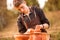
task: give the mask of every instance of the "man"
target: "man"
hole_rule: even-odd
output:
[[[46,32],[46,30],[44,29],[49,28],[49,24],[50,26],[49,22],[45,16],[43,12],[40,8],[36,7],[30,7],[30,8],[27,6],[25,1],[23,0],[14,0],[13,3],[15,8],[19,10],[20,13],[21,11],[21,14],[20,14],[17,22],[18,24],[19,31],[20,33],[24,33],[29,29],[31,28],[34,29],[36,28],[37,32],[39,30],[41,30],[41,32]]]

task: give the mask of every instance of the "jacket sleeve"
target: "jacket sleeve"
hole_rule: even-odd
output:
[[[25,33],[26,31],[26,29],[22,22],[21,16],[20,18],[19,16],[17,23],[19,32],[21,33]]]
[[[43,10],[39,8],[36,7],[35,9],[37,13],[40,18],[40,20],[41,24],[47,23],[50,27],[50,24],[48,20],[44,14]]]

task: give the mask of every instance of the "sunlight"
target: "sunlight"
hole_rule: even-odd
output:
[[[9,10],[13,9],[13,0],[7,0],[7,9]]]
[[[43,9],[45,4],[45,2],[49,1],[47,0],[37,0],[41,9]]]

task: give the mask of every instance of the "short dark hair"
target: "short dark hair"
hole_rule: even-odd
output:
[[[22,3],[25,1],[23,0],[13,0],[13,4],[16,8],[17,7]]]

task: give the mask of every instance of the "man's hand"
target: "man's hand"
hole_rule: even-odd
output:
[[[24,34],[30,34],[34,32],[34,29],[31,28],[27,30]]]
[[[49,25],[46,23],[43,24],[44,27],[42,28],[47,29],[49,28]]]
[[[43,25],[36,25],[35,30],[35,32],[40,32],[42,30],[39,30],[43,28]]]
[[[48,28],[48,24],[47,23],[40,25],[36,25],[35,29],[31,28],[27,30],[24,34],[29,34],[35,32],[40,32],[41,30],[39,29],[47,29]]]

